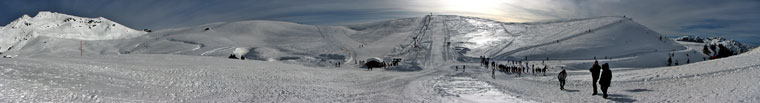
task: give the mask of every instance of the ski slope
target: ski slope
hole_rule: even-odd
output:
[[[85,39],[77,37],[38,36],[13,44],[16,48],[7,51],[2,55],[20,55],[15,58],[0,58],[0,102],[7,102],[443,102],[447,103],[474,102],[718,102],[757,102],[760,90],[756,73],[760,73],[760,51],[754,50],[735,56],[715,60],[703,61],[704,54],[698,52],[702,47],[699,43],[677,42],[667,39],[659,40],[659,34],[626,17],[605,17],[525,23],[507,23],[472,17],[445,15],[430,15],[422,17],[417,17],[343,26],[318,26],[276,21],[253,20],[249,21],[224,22],[154,31],[149,33],[111,38]],[[532,64],[545,64],[550,66],[547,75],[526,73],[519,77],[514,74],[498,72],[492,74],[492,69],[480,66],[475,59],[480,55],[491,57],[500,65],[510,60],[523,60]],[[613,76],[609,99],[591,95],[590,77],[587,69],[595,56],[603,63],[611,63]],[[370,58],[390,59],[403,58],[400,66],[367,70],[353,61],[366,60]],[[559,90],[556,75],[560,67],[568,70],[568,83],[565,91]],[[670,53],[683,65],[665,67],[665,61]],[[232,53],[247,60],[226,59]],[[340,67],[332,65],[336,62],[343,62]],[[132,31],[119,31],[123,34]]]
[[[432,50],[444,50],[458,55],[444,58],[461,61],[472,61],[473,57],[485,56],[497,60],[525,60],[536,61],[549,59],[554,60],[589,60],[595,58],[614,58],[620,63],[630,64],[620,66],[631,68],[660,67],[666,64],[654,62],[666,62],[667,58],[655,58],[660,56],[675,53],[693,52],[682,45],[669,39],[658,39],[661,35],[635,22],[631,18],[619,17],[605,17],[561,20],[529,23],[507,23],[472,17],[445,15],[437,15],[342,26],[318,26],[276,21],[253,20],[249,21],[211,23],[203,25],[161,30],[130,38],[114,40],[104,40],[89,38],[82,43],[83,51],[75,49],[82,38],[72,37],[30,38],[32,42],[20,42],[16,48],[30,48],[21,50],[11,50],[10,55],[30,56],[48,53],[52,55],[84,53],[90,55],[139,54],[170,54],[227,57],[236,50],[246,52],[238,55],[252,60],[273,61],[286,61],[296,64],[316,66],[327,66],[334,62],[352,62],[369,58],[380,57],[385,59],[396,58],[408,58],[409,62],[418,62],[417,57],[429,59],[433,56],[418,55],[440,52]],[[428,49],[451,43],[447,48],[456,48],[457,50],[445,49]],[[564,67],[575,68],[585,64],[569,64]],[[41,18],[57,13],[41,12]],[[433,37],[434,35],[443,35],[435,40],[422,41]],[[426,47],[428,50],[419,49],[414,46]],[[648,61],[645,63],[634,63],[634,61]],[[57,42],[52,44],[45,44],[49,41]],[[127,34],[133,31],[122,31]],[[66,17],[70,15],[56,14]],[[424,31],[432,28],[437,30]],[[416,63],[405,63],[412,65]]]

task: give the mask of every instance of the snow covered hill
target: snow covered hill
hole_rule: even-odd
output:
[[[528,23],[507,23],[472,17],[444,15],[424,16],[345,26],[317,26],[275,21],[256,20],[232,22],[224,22],[162,30],[146,33],[123,27],[124,31],[110,31],[106,29],[83,29],[70,26],[59,30],[30,28],[35,24],[49,22],[36,22],[25,29],[31,31],[28,39],[8,44],[15,47],[2,55],[19,55],[19,58],[0,58],[0,102],[225,102],[418,102],[498,102],[749,102],[758,101],[759,58],[760,52],[756,49],[740,55],[703,62],[708,55],[700,54],[702,43],[678,42],[665,38],[628,18],[622,17],[604,17]],[[613,74],[609,98],[587,95],[592,93],[588,68],[594,57],[598,57],[600,63],[609,63]],[[502,72],[476,64],[476,56],[489,56],[498,64],[509,64],[507,60],[525,60],[538,66],[545,64],[549,67],[545,76],[534,72],[512,73]],[[362,63],[354,63],[355,60],[370,60],[367,58],[403,58],[401,65],[373,71],[361,68]],[[556,76],[561,67],[567,69],[569,81],[564,90],[559,90]],[[90,34],[55,36],[56,30],[65,33],[78,30]],[[7,31],[14,32],[14,24],[2,27],[3,37]],[[668,56],[680,65],[665,67]],[[245,58],[249,61],[225,58],[231,54]],[[62,19],[63,24],[78,25],[89,22],[70,23],[69,19]],[[343,62],[342,66],[332,65],[336,62]],[[104,33],[112,36],[97,36]]]
[[[122,39],[136,37],[145,34],[145,32],[134,30],[122,25],[102,17],[94,18],[87,18],[52,12],[42,11],[37,14],[36,16],[32,17],[25,15],[0,28],[0,53],[8,51],[12,49],[22,48],[26,42],[39,36],[73,39],[84,40],[103,40]]]
[[[57,29],[43,29],[50,31],[92,31],[92,33],[103,33],[109,35],[98,35],[82,33],[75,35],[49,36],[50,38],[30,38],[32,42],[23,42],[24,49],[13,53],[21,56],[46,55],[79,55],[77,39],[90,40],[83,43],[84,55],[135,54],[171,54],[226,57],[232,54],[254,60],[273,61],[283,61],[306,65],[325,66],[335,62],[349,63],[369,58],[380,57],[385,59],[396,58],[406,58],[412,62],[419,62],[417,57],[430,58],[420,53],[426,54],[438,49],[432,49],[447,43],[433,45],[432,43],[447,42],[451,44],[445,51],[453,50],[461,55],[446,58],[456,58],[460,61],[468,61],[479,56],[485,56],[499,60],[529,60],[534,61],[547,60],[589,60],[595,57],[599,59],[607,58],[612,62],[617,62],[624,67],[651,67],[664,66],[669,54],[687,54],[695,51],[669,39],[660,39],[661,35],[625,17],[603,17],[527,23],[507,23],[473,17],[446,15],[440,15],[408,18],[361,24],[341,26],[318,26],[276,21],[266,21],[260,20],[212,23],[203,25],[154,31],[141,36],[144,32],[133,30],[105,20],[106,27],[99,27],[99,22],[85,19],[66,19],[68,15],[55,13],[41,12],[37,18],[50,18],[44,15],[57,15],[52,18],[65,18],[59,21],[71,26],[61,26]],[[44,24],[43,20],[51,21],[56,19],[33,19],[27,20],[22,18],[11,24],[16,24],[20,21],[38,21]],[[570,68],[578,68],[589,61],[564,65]],[[702,59],[706,55],[697,55],[688,57],[692,60]],[[76,28],[85,24],[93,27]],[[415,45],[426,49],[414,49]],[[441,38],[430,39],[438,34]],[[130,39],[107,40],[117,38],[128,38]],[[39,35],[53,35],[51,32]]]
[[[607,57],[611,58],[628,57],[638,54],[661,51],[676,50],[682,50],[687,48],[671,40],[662,40],[658,39],[661,35],[633,21],[632,19],[623,17],[604,17],[532,23],[505,23],[488,20],[473,18],[453,16],[449,23],[452,34],[457,35],[451,40],[470,50],[465,55],[473,57],[483,56],[492,57],[498,59],[521,60],[541,60],[548,58],[553,60],[562,59],[573,60],[599,58]]]

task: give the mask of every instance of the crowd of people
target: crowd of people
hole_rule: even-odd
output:
[[[492,69],[492,76],[495,75],[496,71],[502,72],[508,74],[517,74],[514,76],[519,77],[525,73],[532,73],[532,75],[541,75],[542,72],[545,77],[548,68],[549,67],[542,62],[537,68],[536,64],[532,64],[526,61],[506,61],[506,64],[498,64],[490,59],[484,56],[480,56],[481,61],[480,65],[488,69]],[[601,90],[603,99],[608,97],[608,88],[610,87],[612,75],[608,62],[600,65],[595,57],[594,62],[589,70],[592,77],[592,85],[593,91],[592,95],[597,95],[600,93],[596,90]],[[560,90],[565,90],[564,86],[565,86],[568,74],[564,68],[558,73],[557,78],[559,81],[560,86]],[[544,67],[540,67],[541,64]],[[456,68],[459,69],[459,67]]]
[[[542,63],[537,66],[535,65],[537,64],[531,64],[530,62],[516,61],[505,61],[508,63],[502,64],[498,64],[494,61],[491,60],[491,59],[484,56],[480,56],[481,62],[481,66],[485,66],[484,67],[492,70],[492,75],[495,75],[496,71],[497,71],[508,74],[517,74],[514,76],[518,77],[522,76],[523,73],[532,73],[533,76],[540,75],[546,76],[546,71],[549,69],[548,66]],[[539,66],[543,64],[543,67]]]

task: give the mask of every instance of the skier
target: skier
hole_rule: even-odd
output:
[[[689,64],[690,63],[690,59],[687,58],[687,60],[686,64]]]
[[[465,72],[466,68],[467,67],[463,65],[463,72]]]
[[[531,65],[532,74],[535,76],[536,68],[534,63],[533,65]]]
[[[560,89],[563,90],[564,90],[565,81],[567,76],[566,70],[564,68],[558,75],[558,79],[560,83]]]
[[[520,76],[522,72],[522,68],[523,67],[519,66],[515,69],[517,69],[516,72],[517,70],[516,74],[517,73],[516,77],[520,77]]]
[[[493,62],[492,60],[491,64],[492,68],[494,68],[495,70],[496,66],[495,62]]]
[[[542,70],[543,76],[546,76],[546,72],[548,68],[547,68],[546,64]]]
[[[669,57],[667,61],[669,63],[666,65],[671,66],[672,62],[672,57]]]
[[[493,68],[492,71],[492,77],[495,73],[496,68]],[[500,70],[506,66],[500,64],[499,67]]]
[[[609,65],[606,63],[602,65],[603,72],[602,70],[601,77],[599,83],[601,87],[601,89],[603,93],[603,98],[607,98],[608,97],[607,92],[609,86],[610,86],[612,74],[611,75],[611,70],[609,69]]]
[[[675,65],[679,65],[678,60],[675,60]]]
[[[591,68],[589,70],[591,73],[592,77],[593,93],[592,95],[594,95],[598,94],[597,90],[597,86],[596,84],[599,79],[600,71],[601,68],[599,64],[598,65],[598,61],[595,61]]]
[[[485,63],[485,58],[482,56],[480,56],[481,61],[481,65],[482,67]]]

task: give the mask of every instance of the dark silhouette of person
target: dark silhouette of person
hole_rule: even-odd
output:
[[[672,62],[672,57],[669,57],[667,61],[669,63],[666,65],[671,66]]]
[[[599,79],[600,72],[601,68],[599,64],[598,65],[598,61],[595,61],[591,68],[589,69],[591,73],[592,77],[592,81],[593,93],[592,95],[594,95],[598,94],[597,89],[597,82]]]
[[[546,76],[546,72],[548,68],[547,67],[546,65],[545,65],[541,72],[543,73],[543,76]]]
[[[492,68],[496,68],[496,66],[495,62],[491,61],[491,66]]]
[[[558,79],[560,83],[560,89],[563,90],[564,90],[565,81],[567,76],[566,70],[564,68],[558,75]]]
[[[602,65],[602,70],[601,77],[599,83],[601,87],[601,89],[603,93],[603,98],[607,98],[608,96],[607,94],[608,88],[610,85],[612,76],[611,71],[609,68],[609,65],[606,63]]]
[[[482,67],[485,63],[486,62],[484,56],[480,56],[481,61],[481,65]]]

